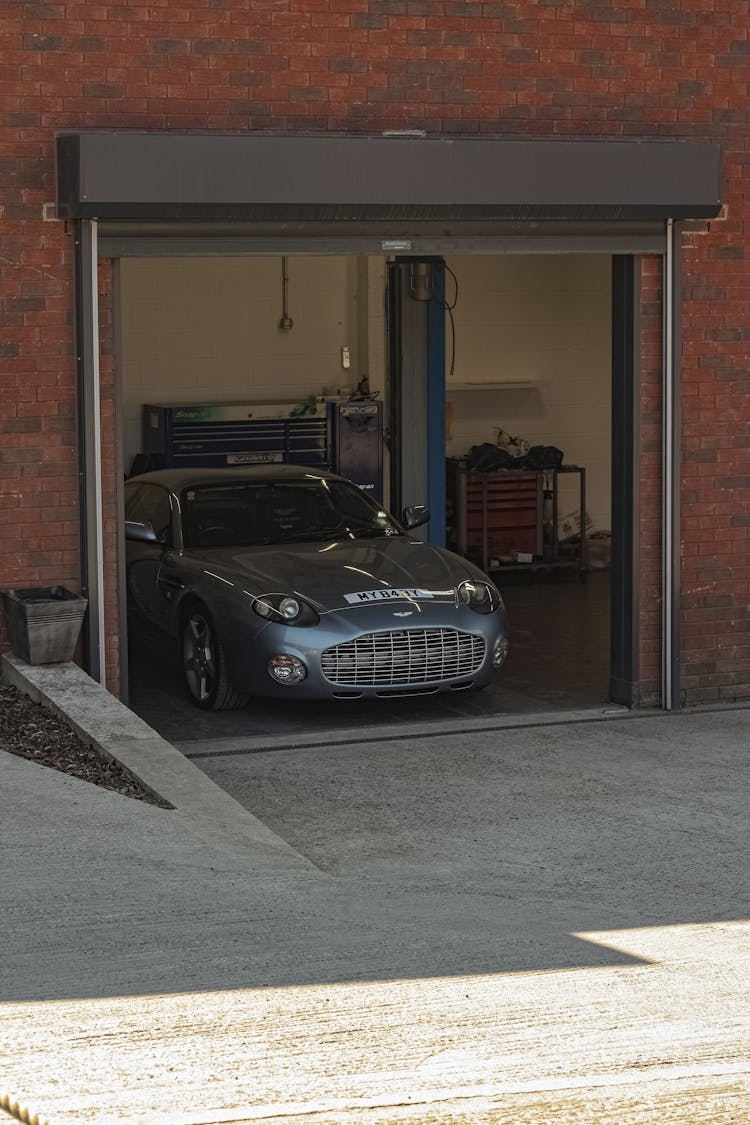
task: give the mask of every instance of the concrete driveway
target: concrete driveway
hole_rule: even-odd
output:
[[[189,758],[265,824],[330,876],[367,880],[371,890],[382,885],[410,890],[413,918],[421,917],[420,896],[438,894],[468,920],[477,906],[483,919],[492,916],[490,944],[508,923],[520,941],[521,961],[497,965],[492,957],[481,967],[511,970],[530,967],[523,958],[545,932],[538,968],[560,967],[570,932],[733,919],[747,911],[745,872],[742,861],[749,840],[738,786],[748,773],[745,732],[750,712],[737,711],[700,716],[657,717],[499,728],[441,735],[439,726],[371,742],[361,730],[354,742],[332,743],[328,735],[302,749],[251,750],[204,747]],[[475,927],[472,945],[483,933]],[[510,917],[501,907],[513,903]]]
[[[380,741],[362,729],[355,744],[322,742],[303,750],[209,753],[193,761],[299,854],[300,865],[254,862],[244,850],[199,840],[175,814],[118,797],[18,760],[3,765],[3,953],[0,966],[0,1093],[54,1123],[153,1122],[184,1125],[253,1121],[296,1123],[479,1122],[536,1125],[704,1122],[720,1125],[750,1120],[750,1038],[748,978],[747,710],[642,717],[442,734],[436,728]]]

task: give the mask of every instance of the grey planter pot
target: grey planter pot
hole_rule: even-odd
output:
[[[11,647],[15,656],[31,665],[70,661],[73,657],[88,604],[86,599],[60,586],[5,590],[4,596]]]

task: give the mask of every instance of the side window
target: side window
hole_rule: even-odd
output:
[[[164,488],[156,485],[144,484],[132,502],[126,496],[125,507],[126,517],[130,519],[146,521],[152,524],[157,535],[170,546],[172,540],[171,533],[171,508],[169,494]]]
[[[142,491],[144,485],[140,484],[126,485],[124,489],[124,514],[126,520],[140,518],[134,513],[138,502],[138,498]]]

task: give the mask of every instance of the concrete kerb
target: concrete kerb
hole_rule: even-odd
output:
[[[341,729],[308,730],[296,733],[252,735],[181,740],[175,744],[189,759],[237,754],[292,750],[328,749],[333,746],[369,745],[408,740],[541,727],[650,718],[666,712],[645,711],[637,712],[613,704],[565,711],[536,712],[527,714],[499,713],[491,716],[450,718],[441,716],[431,720],[403,721],[396,724],[362,725]]]
[[[268,828],[209,778],[181,753],[74,663],[30,665],[11,654],[2,655],[2,674],[10,683],[69,723],[82,741],[125,766],[149,789],[171,803],[178,812],[185,815],[186,826],[206,843],[226,849],[241,851],[245,858],[263,868],[279,868],[290,871],[318,871],[314,865]]]

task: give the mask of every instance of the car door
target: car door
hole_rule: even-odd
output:
[[[134,482],[125,486],[125,521],[137,521],[151,524],[157,536],[157,542],[145,542],[126,539],[127,593],[129,609],[153,623],[164,628],[164,598],[160,591],[159,577],[165,553],[172,548],[172,511],[170,495],[167,489],[160,485]]]

